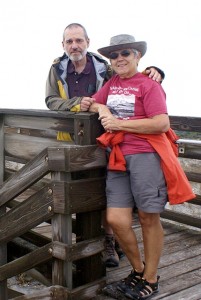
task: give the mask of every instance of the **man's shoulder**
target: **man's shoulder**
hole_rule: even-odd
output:
[[[87,52],[89,56],[93,57],[99,62],[104,64],[106,68],[107,75],[106,78],[107,76],[106,80],[107,80],[113,75],[113,71],[111,65],[100,55],[96,53],[92,52]]]
[[[58,57],[53,60],[53,65],[60,63],[61,61],[67,58],[67,55],[64,53],[62,56]]]
[[[107,66],[108,64],[108,62],[100,55],[96,53],[92,52],[87,52],[89,56],[93,57],[99,61],[105,63]]]

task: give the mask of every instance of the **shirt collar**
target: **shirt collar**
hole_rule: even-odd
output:
[[[87,62],[84,69],[81,73],[85,74],[89,74],[91,70],[92,65],[92,61],[91,59],[87,54]],[[75,72],[75,68],[71,60],[69,60],[68,69],[67,67],[67,72],[71,74]]]

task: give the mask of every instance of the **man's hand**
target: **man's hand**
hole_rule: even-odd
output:
[[[160,82],[162,82],[163,79],[161,75],[155,68],[151,67],[150,69],[145,70],[145,75],[146,73],[149,77],[150,78],[155,81]]]
[[[88,111],[91,105],[91,104],[95,102],[95,99],[93,98],[87,97],[83,97],[81,101],[80,106],[81,111]]]

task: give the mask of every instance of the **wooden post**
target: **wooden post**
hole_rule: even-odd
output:
[[[4,166],[5,162],[4,155],[4,119],[2,114],[0,117],[0,184],[2,184],[4,180],[4,171],[5,167]],[[0,246],[0,265],[4,265],[7,261],[7,245],[5,244],[1,245]],[[7,282],[6,280],[0,283],[0,299],[8,300],[7,289]],[[4,214],[6,212],[6,208],[4,204],[3,206],[0,207],[0,216]]]
[[[52,219],[52,240],[55,241],[59,241],[66,244],[71,245],[72,245],[72,216],[71,214],[65,215],[67,214],[54,214],[54,216]],[[53,260],[52,273],[52,284],[55,285],[59,285],[64,286],[70,289],[74,288],[73,287],[72,264],[72,262],[65,262],[57,260]],[[58,180],[64,181],[68,179],[71,179],[71,174],[69,173],[57,172],[53,172],[52,175],[52,180],[55,181],[60,181]],[[65,199],[62,200],[65,202]]]

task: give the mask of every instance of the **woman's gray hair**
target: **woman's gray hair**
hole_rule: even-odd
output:
[[[139,51],[135,49],[132,49],[132,51],[133,51],[135,55],[138,55]]]

